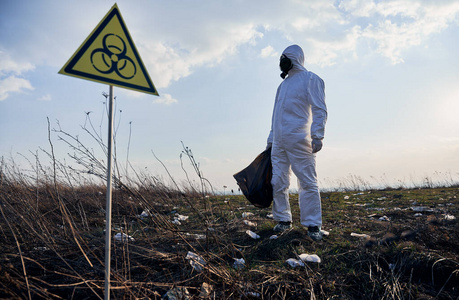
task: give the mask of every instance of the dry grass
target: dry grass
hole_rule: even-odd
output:
[[[122,232],[134,237],[133,241],[112,243],[112,299],[158,299],[172,291],[186,291],[189,299],[459,299],[459,225],[457,220],[447,220],[444,215],[459,216],[458,190],[454,188],[379,190],[323,193],[324,229],[331,233],[320,242],[313,242],[295,219],[293,229],[274,240],[270,239],[274,222],[266,217],[270,210],[255,209],[241,196],[204,196],[194,188],[186,191],[169,188],[150,176],[138,175],[137,179],[123,183],[118,180],[113,196],[113,235]],[[14,164],[2,162],[0,177],[0,254],[0,298],[23,299],[103,299],[104,269],[105,187],[88,181],[77,185],[67,178],[80,178],[71,170],[65,170],[65,176],[58,178],[42,168],[35,171],[38,176],[24,175]],[[316,254],[323,260],[320,264],[307,263],[304,267],[294,268],[285,263],[288,258],[295,258],[302,253]],[[206,262],[201,273],[194,269],[185,257],[189,251],[199,254]],[[243,269],[234,268],[234,258],[244,258],[246,263]],[[250,228],[262,237],[255,241],[244,232]],[[292,208],[296,219],[298,215],[296,195],[292,195]],[[171,223],[178,215],[189,216],[180,225]],[[367,240],[353,237],[350,233],[365,233],[372,237]],[[423,207],[422,216],[416,216],[413,207]],[[244,224],[244,219],[256,223],[255,228]],[[139,216],[144,211],[151,213],[146,217]],[[379,221],[382,216],[388,217],[390,221]],[[254,215],[244,217],[248,211]]]

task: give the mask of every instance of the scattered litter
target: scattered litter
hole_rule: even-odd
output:
[[[379,201],[387,199],[387,197],[380,197],[376,199],[379,200]]]
[[[174,219],[174,220],[170,222],[176,225],[181,225],[181,222],[177,219]]]
[[[368,215],[368,218],[372,219],[381,217],[381,215],[375,214],[370,214],[372,215]]]
[[[181,215],[177,213],[175,213],[177,215],[174,218],[173,222],[172,220],[171,222],[176,225],[181,225],[181,222],[179,221],[184,221],[188,219],[190,217],[188,216]]]
[[[429,208],[430,207],[420,206],[414,206],[410,208],[412,209],[411,210],[418,212],[433,212],[433,209]]]
[[[250,230],[247,230],[246,232],[251,238],[255,239],[259,239],[260,237],[259,235]]]
[[[413,217],[419,217],[423,215],[422,213],[417,213],[413,215],[415,216]]]
[[[209,298],[211,295],[213,289],[211,285],[205,282],[203,282],[200,291],[199,298]]]
[[[353,194],[354,196],[363,195],[365,194],[362,192],[358,192],[360,193]]]
[[[140,215],[140,217],[146,217],[150,216],[150,214],[149,210],[144,210]]]
[[[294,268],[296,267],[300,267],[304,266],[304,262],[309,262],[320,263],[321,261],[320,257],[315,254],[309,255],[311,254],[303,254],[299,255],[300,260],[292,258],[287,259],[287,261],[286,261],[290,266]]]
[[[184,221],[188,219],[190,217],[188,216],[181,215],[179,214],[175,214],[178,215],[174,218],[180,221]]]
[[[45,251],[50,250],[46,247],[35,247],[32,249],[40,251]]]
[[[380,221],[390,221],[390,218],[386,216],[383,216],[378,219]]]
[[[320,257],[318,255],[314,254],[302,254],[298,257],[304,262],[309,262],[320,263],[321,261]]]
[[[153,216],[153,213],[152,215],[148,209],[146,210],[144,210],[140,215],[136,215],[136,217],[143,220],[144,219],[148,217]]]
[[[267,214],[266,218],[271,219],[273,219],[273,214],[271,213],[269,214]]]
[[[323,230],[321,230],[322,235],[327,236],[329,236],[329,231]]]
[[[278,238],[278,236],[276,235],[271,235],[269,239],[273,240]]]
[[[245,266],[245,260],[242,258],[239,259],[235,258],[234,257],[235,262],[234,260],[233,268],[238,269],[243,269]]]
[[[244,212],[243,214],[242,212],[242,217],[245,218],[251,216],[255,215],[254,214],[250,212]]]
[[[195,270],[199,272],[200,272],[203,270],[203,266],[207,265],[206,264],[205,260],[200,256],[193,252],[189,251],[186,256],[185,259],[188,259],[190,262],[190,264],[193,268]]]
[[[443,215],[445,220],[450,221],[454,220],[457,218],[453,215],[445,214]]]
[[[244,222],[243,220],[244,224],[252,227],[256,227],[257,225],[257,223],[249,221],[250,220],[244,220]]]
[[[345,200],[349,200],[351,198],[349,196],[345,196],[344,198]]]
[[[297,267],[303,267],[304,265],[303,261],[292,258],[287,259],[286,261],[290,266],[294,268]]]
[[[114,236],[114,240],[117,241],[125,242],[130,241],[135,241],[133,240],[135,239],[130,236],[124,233],[118,233]]]
[[[259,298],[261,297],[260,293],[254,292],[249,292],[245,295],[252,297]]]
[[[197,239],[205,239],[206,237],[206,235],[202,234],[195,234],[185,233],[185,235],[190,236]]]
[[[366,234],[353,233],[349,234],[354,237],[365,239],[369,239],[371,238],[370,235]]]
[[[190,295],[186,287],[177,287],[170,290],[165,294],[163,298],[167,300],[186,300],[190,299]]]

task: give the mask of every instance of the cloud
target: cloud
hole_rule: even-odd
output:
[[[163,88],[168,86],[173,82],[190,75],[196,69],[200,67],[213,67],[219,64],[229,56],[237,53],[238,47],[244,44],[254,44],[255,40],[263,35],[255,29],[255,25],[251,24],[234,24],[229,26],[215,25],[204,25],[205,27],[216,27],[218,28],[209,29],[210,33],[204,37],[197,37],[195,41],[191,42],[185,41],[188,39],[177,36],[177,41],[174,43],[152,41],[144,43],[139,46],[145,64],[146,64],[152,78],[156,78],[154,81],[157,88]]]
[[[22,92],[27,89],[32,90],[34,89],[29,81],[23,78],[19,77],[22,73],[35,69],[31,63],[14,61],[6,52],[0,51],[0,101],[7,99],[10,93],[15,92]]]
[[[385,57],[394,64],[404,62],[404,50],[421,45],[433,34],[441,31],[457,20],[459,5],[458,1],[392,0],[387,1],[365,0],[316,1],[287,0],[282,2],[272,1],[267,4],[263,1],[253,1],[243,4],[231,0],[223,6],[220,2],[199,2],[192,6],[169,3],[157,4],[154,10],[150,9],[153,3],[142,0],[138,6],[125,6],[121,7],[143,61],[157,88],[164,88],[181,79],[189,76],[200,68],[213,68],[239,52],[245,46],[255,48],[262,57],[276,56],[289,41],[303,46],[307,63],[328,66],[347,60],[375,54]],[[16,44],[8,44],[8,50],[12,55],[17,51],[21,52],[20,57],[26,57],[31,61],[20,63],[11,60],[0,52],[0,76],[12,72],[16,75],[32,70],[34,65],[63,63],[81,41],[74,42],[76,36],[84,38],[93,26],[75,19],[81,14],[73,13],[65,16],[64,28],[59,28],[54,35],[40,35],[40,42],[36,41],[37,37],[30,34],[32,29],[43,27],[34,25],[43,20],[41,16],[30,15],[28,21],[19,30]],[[91,12],[91,22],[97,23],[99,13],[105,11],[105,5],[101,4],[96,7],[98,11]],[[74,12],[85,8],[78,4],[72,5],[67,4],[59,7]],[[45,28],[54,26],[63,16],[49,13],[53,22],[47,22]],[[269,41],[269,46],[261,49],[262,42]],[[79,24],[77,28],[67,24]],[[57,51],[44,51],[52,48]]]
[[[267,46],[261,50],[261,57],[265,58],[268,57],[274,57],[279,55],[272,46]]]
[[[8,98],[9,94],[13,92],[22,92],[27,89],[28,90],[34,90],[34,89],[29,81],[25,79],[14,76],[10,76],[0,80],[0,101],[2,101]]]
[[[0,51],[0,77],[5,76],[8,74],[19,75],[25,72],[33,70],[35,68],[34,65],[28,62],[21,62],[13,60],[8,54],[3,51]]]
[[[424,3],[424,1],[408,1],[404,0],[396,1],[386,1],[377,3],[360,0],[351,0],[347,1],[342,1],[338,6],[343,12],[350,23],[361,23],[360,35],[355,41],[360,40],[364,40],[380,54],[388,58],[394,64],[403,62],[403,51],[415,46],[420,45],[428,39],[431,35],[447,28],[449,24],[455,21],[459,12],[459,2],[454,2],[446,1],[431,3],[433,2]],[[362,23],[362,17],[365,17],[366,23]]]
[[[153,103],[160,104],[170,105],[179,101],[175,100],[177,99],[171,98],[173,97],[169,94],[164,94],[157,98],[157,99],[153,101]]]

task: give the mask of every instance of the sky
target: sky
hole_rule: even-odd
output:
[[[159,93],[159,97],[118,87],[114,87],[115,103],[116,153],[119,164],[124,167],[127,161],[138,171],[158,176],[170,182],[162,163],[176,181],[184,183],[187,175],[194,184],[199,181],[187,157],[181,155],[184,145],[190,149],[202,175],[211,182],[215,190],[227,193],[238,188],[232,175],[247,166],[265,147],[270,128],[275,92],[280,83],[279,56],[288,45],[299,44],[305,52],[305,67],[324,79],[328,117],[323,148],[317,155],[318,182],[322,188],[338,186],[361,179],[372,184],[412,184],[427,178],[459,178],[459,0],[392,0],[388,1],[356,0],[279,1],[267,0],[183,1],[135,0],[118,0],[117,5],[150,77]],[[98,133],[107,141],[106,93],[109,85],[58,74],[60,70],[116,2],[110,1],[68,0],[0,0],[0,157],[29,170],[37,154],[42,165],[50,164],[50,160],[43,151],[53,150],[58,159],[69,165],[76,164],[68,155],[74,153],[55,129],[77,137],[103,161],[107,161],[102,150],[84,129]]]

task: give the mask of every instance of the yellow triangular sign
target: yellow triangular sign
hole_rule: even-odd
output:
[[[69,60],[59,72],[61,74],[67,75],[117,86],[151,94],[159,95],[151,80],[129,33],[116,4],[115,4],[98,25]]]

